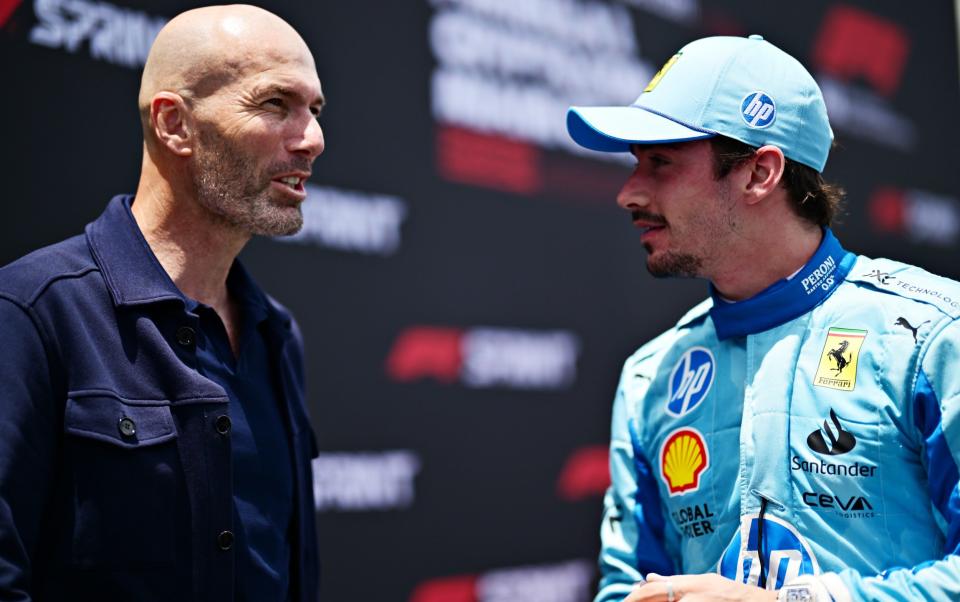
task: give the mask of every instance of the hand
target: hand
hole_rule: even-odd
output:
[[[624,602],[670,602],[669,592],[672,587],[673,601],[696,602],[775,602],[777,597],[776,592],[740,583],[715,574],[662,576],[654,573],[649,573],[646,582],[637,584]]]

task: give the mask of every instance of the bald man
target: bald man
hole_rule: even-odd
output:
[[[0,270],[0,600],[197,601],[303,602],[317,598],[318,570],[310,461],[317,449],[304,404],[302,346],[298,328],[289,313],[260,289],[235,258],[252,235],[287,235],[301,228],[304,184],[325,143],[317,119],[324,100],[312,55],[301,37],[278,16],[250,6],[222,6],[192,10],[175,17],[159,33],[145,66],[139,98],[144,140],[142,171],[135,195],[117,196],[83,234],[27,255]]]

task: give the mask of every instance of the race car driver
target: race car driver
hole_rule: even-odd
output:
[[[666,332],[640,348],[625,364],[614,402],[611,449],[612,484],[605,497],[599,601],[743,600],[824,601],[960,600],[960,494],[957,489],[960,454],[960,284],[893,260],[864,258],[844,249],[829,227],[842,195],[821,177],[833,139],[821,91],[807,70],[796,60],[756,34],[748,38],[714,37],[693,41],[671,58],[630,107],[572,107],[567,114],[568,133],[584,148],[633,154],[637,165],[616,199],[638,229],[652,275],[707,278],[711,295]]]

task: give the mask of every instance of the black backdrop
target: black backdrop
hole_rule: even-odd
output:
[[[592,594],[610,402],[621,362],[632,349],[669,325],[706,292],[699,281],[655,281],[646,274],[637,234],[612,200],[628,164],[576,151],[564,140],[563,111],[570,103],[630,103],[659,65],[686,41],[706,34],[761,34],[805,62],[823,85],[839,143],[826,174],[848,187],[849,209],[836,230],[849,249],[906,260],[956,278],[960,226],[960,184],[956,162],[958,87],[956,24],[953,3],[876,1],[772,3],[755,0],[441,0],[362,2],[263,3],[296,26],[313,50],[329,104],[322,118],[328,148],[316,163],[304,234],[290,241],[254,240],[242,257],[265,288],[296,312],[307,341],[309,403],[322,452],[315,466],[325,599],[431,602],[584,601]],[[111,195],[134,190],[140,162],[140,136],[135,105],[141,64],[152,35],[165,19],[197,3],[172,1],[0,0],[3,209],[0,215],[0,264],[74,233],[100,212]]]

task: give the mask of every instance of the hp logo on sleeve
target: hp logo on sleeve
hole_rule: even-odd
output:
[[[784,583],[800,575],[815,575],[820,573],[819,565],[809,545],[793,526],[782,520],[766,515],[763,520],[763,552],[767,569],[766,589],[771,590],[780,589]],[[758,514],[741,516],[741,525],[728,545],[717,567],[717,572],[727,578],[750,585],[758,586],[760,574],[760,553],[758,549]]]
[[[748,127],[761,129],[769,127],[775,121],[776,115],[776,108],[774,100],[762,91],[756,91],[746,96],[743,100],[741,106],[741,116]]]
[[[680,417],[690,412],[697,407],[709,391],[713,381],[715,372],[715,363],[713,355],[706,347],[694,347],[686,351],[677,363],[671,375],[669,390],[669,398],[666,409],[669,414],[676,417]]]

